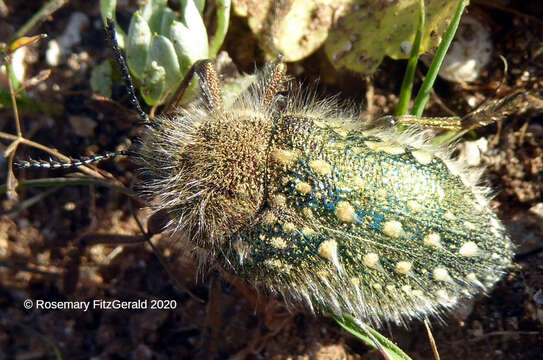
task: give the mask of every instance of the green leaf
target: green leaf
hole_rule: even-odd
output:
[[[126,47],[127,64],[131,72],[137,79],[141,80],[141,76],[143,75],[145,67],[148,61],[148,55],[151,43],[151,31],[147,23],[138,10],[133,16],[129,28]]]
[[[147,22],[153,34],[155,33],[160,34],[161,29],[162,25],[162,18],[165,8],[167,8],[167,0],[148,0],[146,4],[142,10],[142,16]]]
[[[217,54],[225,39],[228,29],[230,14],[231,0],[217,0],[217,28],[215,33],[209,46],[209,57],[214,58]]]
[[[386,1],[376,0],[351,0],[349,5],[345,6],[343,12],[336,15],[339,19],[336,26],[330,29],[329,36],[325,43],[325,50],[333,65],[337,68],[345,68],[365,74],[373,73],[386,55],[394,59],[402,59],[410,57],[402,49],[402,43],[408,42],[413,44],[418,26],[419,0]],[[421,40],[420,53],[426,52],[438,45],[456,9],[457,0],[426,0],[425,25]]]
[[[379,346],[387,353],[391,360],[410,360],[412,359],[396,345],[394,343],[366,324],[364,324],[365,329],[362,329],[356,322],[352,316],[345,314],[342,317],[329,313],[338,323],[342,327],[348,332],[362,341],[367,344],[367,345],[379,350]],[[376,340],[378,344],[375,343]]]
[[[107,59],[92,69],[91,77],[90,81],[93,92],[105,97],[111,98],[112,92],[112,68],[110,63]]]
[[[104,24],[107,24],[107,19],[112,19],[114,23],[117,37],[117,41],[121,49],[125,48],[126,35],[122,29],[118,24],[116,20],[116,12],[115,14],[116,6],[116,0],[100,0],[100,8],[103,21]]]
[[[170,29],[172,25],[172,22],[177,18],[175,12],[169,8],[167,6],[163,11],[161,20],[160,35],[162,35],[168,37],[170,33]]]
[[[182,79],[182,75],[180,71],[179,61],[173,45],[171,41],[165,37],[160,35],[155,35],[152,40],[149,52],[148,62],[144,73],[142,89],[142,94],[148,104],[155,105],[164,100],[168,93],[174,91],[179,83]]]
[[[166,91],[166,73],[165,68],[161,66],[155,61],[151,61],[146,67],[143,76],[144,80],[140,88],[141,94],[147,104],[153,106],[159,104],[162,100]]]
[[[207,34],[199,32],[194,33],[193,29],[189,28],[179,21],[173,21],[170,31],[170,37],[177,55],[181,63],[181,71],[184,75],[192,65],[198,60],[208,58],[209,49],[208,48]]]

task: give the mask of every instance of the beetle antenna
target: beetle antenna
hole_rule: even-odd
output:
[[[51,159],[45,160],[36,160],[32,159],[25,161],[14,162],[14,165],[19,168],[33,168],[56,169],[63,169],[74,168],[87,165],[105,160],[118,156],[135,156],[134,152],[124,150],[120,151],[107,152],[103,154],[100,154],[64,162]]]
[[[127,89],[129,100],[134,107],[138,114],[145,124],[149,124],[150,123],[148,115],[143,111],[141,106],[136,96],[133,84],[125,61],[120,51],[117,39],[114,22],[108,17],[107,22],[106,31],[111,42],[112,47],[116,62],[117,62],[120,67],[121,73]]]

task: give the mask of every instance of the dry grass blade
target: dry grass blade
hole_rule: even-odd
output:
[[[434,358],[436,360],[440,360],[440,356],[438,351],[437,346],[430,327],[429,320],[425,318],[424,323],[427,333],[430,343],[433,352]]]

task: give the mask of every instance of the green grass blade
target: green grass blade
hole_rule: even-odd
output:
[[[225,39],[228,28],[230,14],[231,0],[221,0],[216,2],[217,10],[217,28],[209,47],[209,58],[214,58],[217,54]]]
[[[428,100],[436,78],[445,56],[454,37],[460,21],[463,12],[469,1],[465,0],[459,0],[457,8],[450,25],[444,34],[441,42],[439,46],[423,83],[415,99],[414,106],[411,113],[418,117],[422,116],[426,104]]]
[[[406,354],[396,345],[384,336],[366,324],[365,325],[365,330],[360,327],[352,316],[345,314],[342,317],[329,313],[336,321],[338,324],[348,332],[359,339],[367,345],[379,350],[379,346],[387,353],[390,359],[395,360],[411,360],[411,358]],[[373,339],[366,333],[369,332],[373,338]],[[374,339],[380,344],[375,344]]]
[[[421,41],[425,23],[425,5],[424,0],[419,0],[419,22],[417,32],[413,44],[402,83],[399,99],[395,114],[396,116],[405,115],[408,113],[408,108],[414,82],[415,73],[418,62]]]

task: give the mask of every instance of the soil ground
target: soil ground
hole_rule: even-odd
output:
[[[238,288],[213,269],[197,279],[195,261],[180,251],[167,239],[156,237],[152,239],[168,262],[169,275],[148,245],[141,243],[130,245],[98,244],[81,247],[82,239],[96,238],[90,234],[141,235],[133,214],[144,220],[149,215],[142,203],[131,204],[126,196],[102,186],[67,186],[39,199],[49,188],[25,188],[18,193],[19,200],[40,200],[16,211],[17,203],[3,196],[0,223],[0,359],[53,359],[57,348],[65,359],[380,359],[379,355],[339,328],[333,320],[309,314],[302,309],[286,309],[281,300],[259,294],[262,305],[256,308]],[[459,146],[460,157],[464,140],[486,139],[489,147],[481,156],[488,185],[495,190],[493,207],[508,229],[517,248],[516,267],[489,294],[463,306],[441,322],[433,321],[433,331],[442,359],[543,359],[543,162],[543,115],[526,107],[498,122],[468,134]],[[70,17],[77,10],[90,19],[79,41],[56,67],[46,63],[47,40],[29,48],[26,58],[28,78],[50,68],[51,76],[26,92],[45,108],[21,107],[21,124],[25,137],[74,156],[128,148],[140,130],[121,81],[113,88],[113,102],[93,97],[90,85],[91,68],[112,56],[101,27],[98,1],[71,0],[30,33],[47,33],[52,40],[63,34]],[[503,80],[503,64],[498,55],[508,60],[508,70],[502,88],[524,91],[543,99],[543,3],[506,1],[472,1],[471,8],[483,12],[492,29],[493,59],[475,85],[468,88],[440,80],[435,90],[442,103],[460,116],[470,111],[469,101],[480,103],[498,97],[495,86]],[[289,70],[308,82],[323,78],[319,86],[324,93],[337,94],[360,103],[371,100],[373,116],[393,112],[405,62],[386,61],[368,83],[353,73],[333,72],[321,50],[299,64],[289,66]],[[22,304],[25,299],[60,301],[73,300],[176,300],[175,310],[26,310]],[[262,64],[262,56],[243,19],[233,18],[225,47],[240,71],[249,73]],[[415,322],[407,329],[391,327],[381,331],[415,359],[433,358],[423,325]],[[8,0],[0,16],[0,40],[8,38],[43,5],[41,1],[23,2]],[[126,186],[132,185],[138,168],[128,159],[120,158],[100,164],[100,168]],[[18,180],[71,176],[71,172],[31,171],[16,171]],[[0,131],[15,134],[12,109],[2,109],[0,119]],[[136,6],[132,0],[119,5],[119,22],[126,27]],[[44,158],[44,153],[21,147],[17,158]],[[447,115],[434,96],[428,114]],[[0,177],[6,180],[5,159],[1,159]]]

